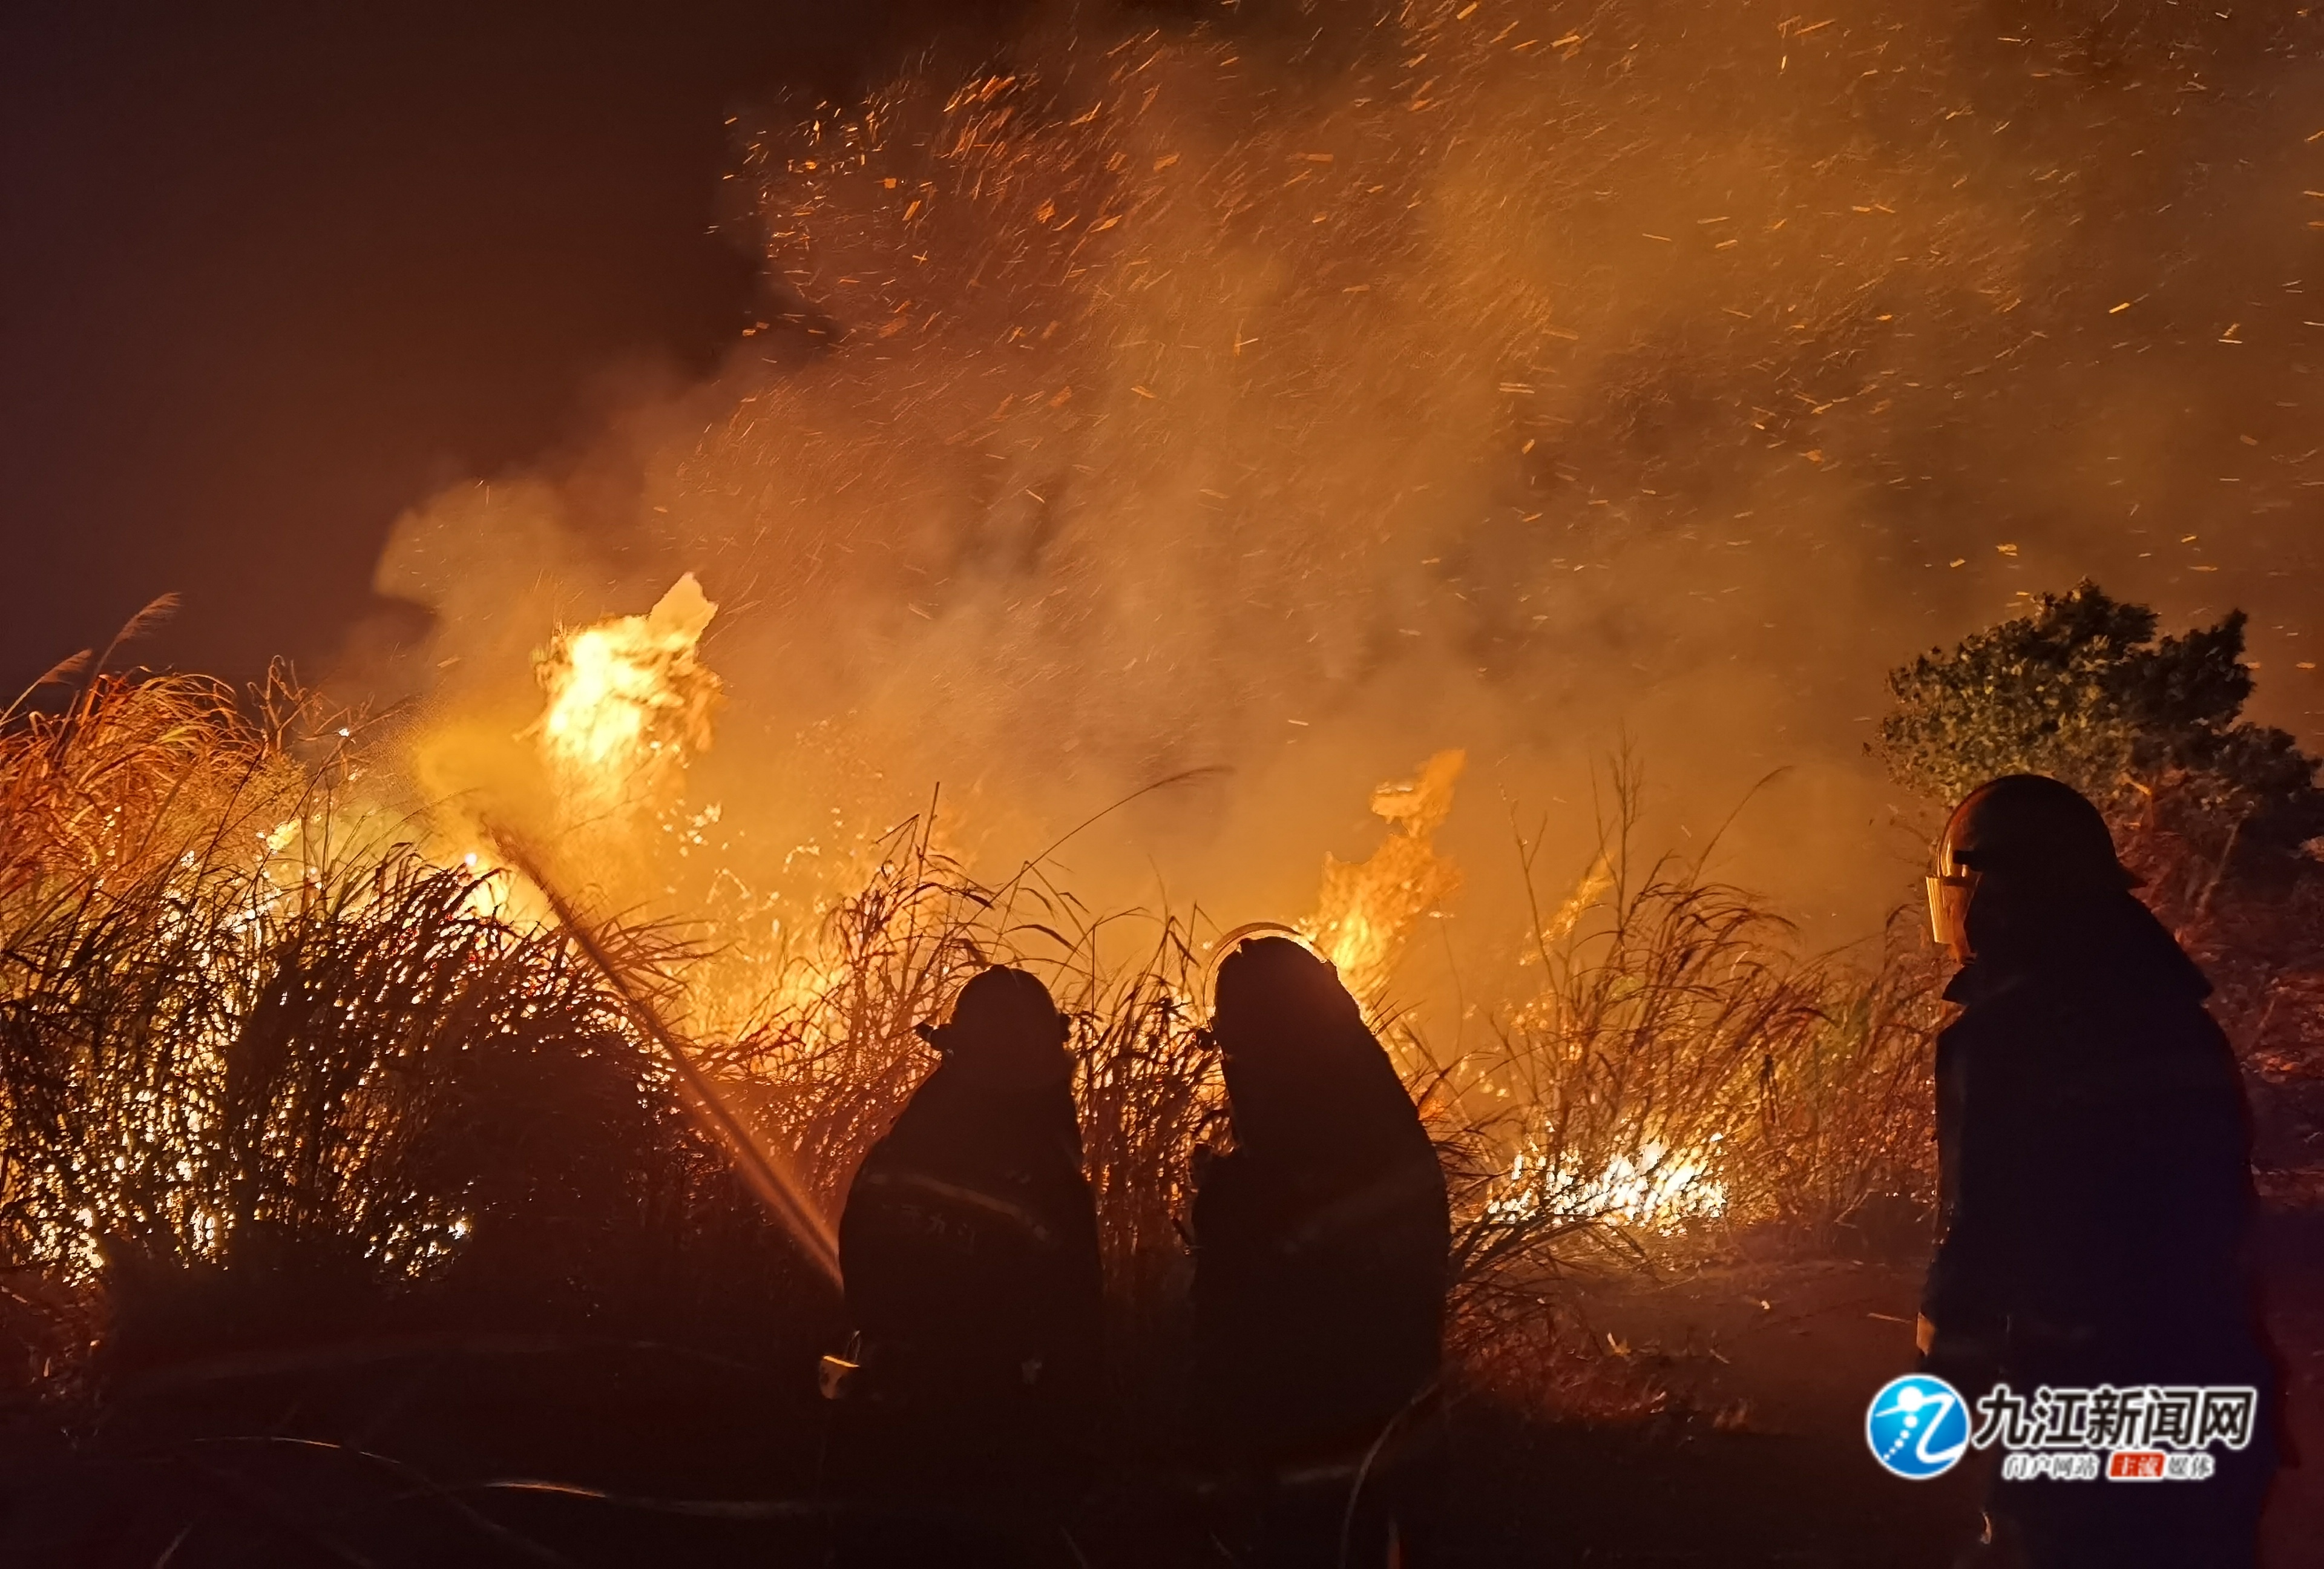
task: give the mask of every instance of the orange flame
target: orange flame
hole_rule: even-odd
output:
[[[1465,765],[1465,752],[1449,749],[1429,758],[1416,781],[1383,784],[1373,792],[1370,810],[1391,825],[1388,835],[1369,858],[1360,863],[1343,863],[1327,854],[1315,913],[1300,925],[1357,997],[1370,1003],[1385,988],[1414,925],[1456,892],[1462,880],[1455,865],[1434,849],[1431,837],[1451,811],[1456,782]]]
[[[647,614],[613,617],[558,636],[536,661],[536,672],[549,702],[533,732],[568,816],[580,822],[625,817],[669,805],[676,798],[687,758],[710,744],[710,715],[721,691],[721,681],[698,658],[698,642],[716,610],[690,572],[681,577]]]

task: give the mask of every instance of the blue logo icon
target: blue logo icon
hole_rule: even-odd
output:
[[[1926,1480],[1944,1473],[1958,1462],[1969,1445],[1970,1431],[1966,1404],[1958,1391],[1943,1380],[1923,1374],[1901,1376],[1882,1388],[1870,1402],[1866,1419],[1867,1440],[1876,1460],[1891,1473],[1908,1480]]]

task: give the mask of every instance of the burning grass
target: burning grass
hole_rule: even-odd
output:
[[[281,692],[254,718],[215,685],[174,677],[91,681],[60,715],[19,718],[0,746],[0,1261],[17,1282],[24,1353],[57,1382],[57,1292],[106,1306],[120,1357],[159,1357],[279,1334],[294,1309],[301,1337],[382,1323],[656,1324],[682,1340],[742,1294],[777,1315],[817,1291],[681,1111],[669,1070],[597,969],[497,891],[506,874],[432,863],[409,835],[340,831],[352,761],[334,729]],[[1528,937],[1529,1001],[1505,1020],[1492,1050],[1444,1063],[1414,1029],[1388,1030],[1445,1153],[1457,1207],[1456,1352],[1486,1381],[1505,1385],[1538,1363],[1563,1276],[1773,1224],[1829,1242],[1880,1202],[1914,1205],[1927,1192],[1926,985],[1894,946],[1864,965],[1801,956],[1767,910],[1671,859],[1634,866],[1624,808],[1592,872]],[[1101,1214],[1124,1396],[1167,1400],[1186,1262],[1179,1224],[1196,1149],[1223,1133],[1215,1067],[1199,1029],[1204,931],[1170,915],[1093,916],[1031,867],[1003,886],[982,886],[916,822],[881,845],[868,881],[831,909],[819,942],[736,1028],[690,1045],[762,1140],[789,1154],[825,1211],[929,1063],[913,1032],[978,965],[1006,960],[1043,973],[1073,1020],[1088,1159]],[[686,989],[705,955],[659,928],[609,928],[620,966],[687,1018]]]
[[[1617,812],[1591,868],[1554,913],[1537,911],[1526,960],[1541,983],[1488,1052],[1442,1071],[1438,1084],[1457,1212],[1454,1356],[1477,1382],[1526,1400],[1593,1410],[1640,1408],[1656,1397],[1631,1373],[1591,1366],[1601,1349],[1563,1314],[1563,1277],[1702,1255],[1752,1232],[1820,1251],[1911,1247],[1921,1238],[1932,1194],[1932,1100],[1928,1039],[1937,1019],[1931,969],[1889,934],[1868,963],[1799,955],[1784,923],[1743,891],[1703,881],[1698,864],[1664,855],[1632,873],[1635,780],[1617,776]],[[1520,844],[1530,886],[1533,853]]]

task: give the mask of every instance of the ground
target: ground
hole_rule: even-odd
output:
[[[159,1371],[120,1390],[101,1421],[66,1431],[34,1407],[15,1409],[1,1481],[0,1564],[183,1569],[216,1564],[759,1564],[816,1562],[822,1539],[815,1493],[818,1413],[799,1368],[703,1357],[649,1343],[490,1336],[329,1345]],[[1563,1287],[1565,1308],[1605,1345],[1609,1384],[1662,1391],[1659,1412],[1614,1420],[1559,1419],[1480,1398],[1454,1402],[1447,1420],[1443,1563],[1619,1569],[1945,1569],[1976,1526],[1978,1479],[1966,1467],[1931,1483],[1895,1481],[1874,1466],[1860,1438],[1865,1403],[1880,1383],[1910,1365],[1915,1265],[1729,1255],[1693,1267]],[[2287,1363],[2295,1442],[2324,1458],[2324,1210],[2273,1212],[2262,1234],[2273,1324]],[[1107,1492],[1078,1533],[1085,1560],[1102,1567],[1216,1564],[1191,1484],[1158,1466]],[[2324,1535],[2324,1462],[2282,1473],[2266,1525],[2271,1569],[2298,1569]]]
[[[1912,1367],[1917,1267],[1833,1261],[1748,1261],[1732,1259],[1655,1281],[1613,1280],[1584,1294],[1580,1310],[1693,1418],[1597,1427],[1473,1421],[1463,1436],[1461,1561],[1480,1564],[1631,1566],[1946,1567],[1977,1529],[1981,1477],[1966,1465],[1932,1482],[1893,1479],[1872,1463],[1861,1434],[1867,1402],[1882,1382]],[[2264,1529],[2268,1569],[2296,1569],[2315,1560],[2315,1543],[2324,1540],[2324,1210],[2273,1212],[2261,1232],[2271,1326],[2285,1365],[2294,1447],[2313,1458],[2280,1474]]]

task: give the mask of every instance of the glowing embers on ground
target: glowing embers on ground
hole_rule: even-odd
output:
[[[1519,1150],[1487,1203],[1489,1215],[1508,1221],[1530,1219],[1546,1211],[1583,1219],[1610,1221],[1648,1231],[1676,1232],[1691,1222],[1719,1219],[1727,1210],[1726,1186],[1714,1176],[1715,1149],[1674,1149],[1658,1140],[1646,1139],[1631,1150],[1617,1153],[1594,1171],[1570,1153],[1549,1154],[1535,1144]],[[1724,1141],[1716,1132],[1705,1141],[1712,1148]]]
[[[558,636],[537,661],[537,675],[549,701],[533,732],[569,820],[583,824],[644,813],[668,804],[678,795],[687,759],[710,743],[710,716],[722,685],[698,656],[698,642],[716,611],[691,573],[682,576],[647,614],[613,617]]]

